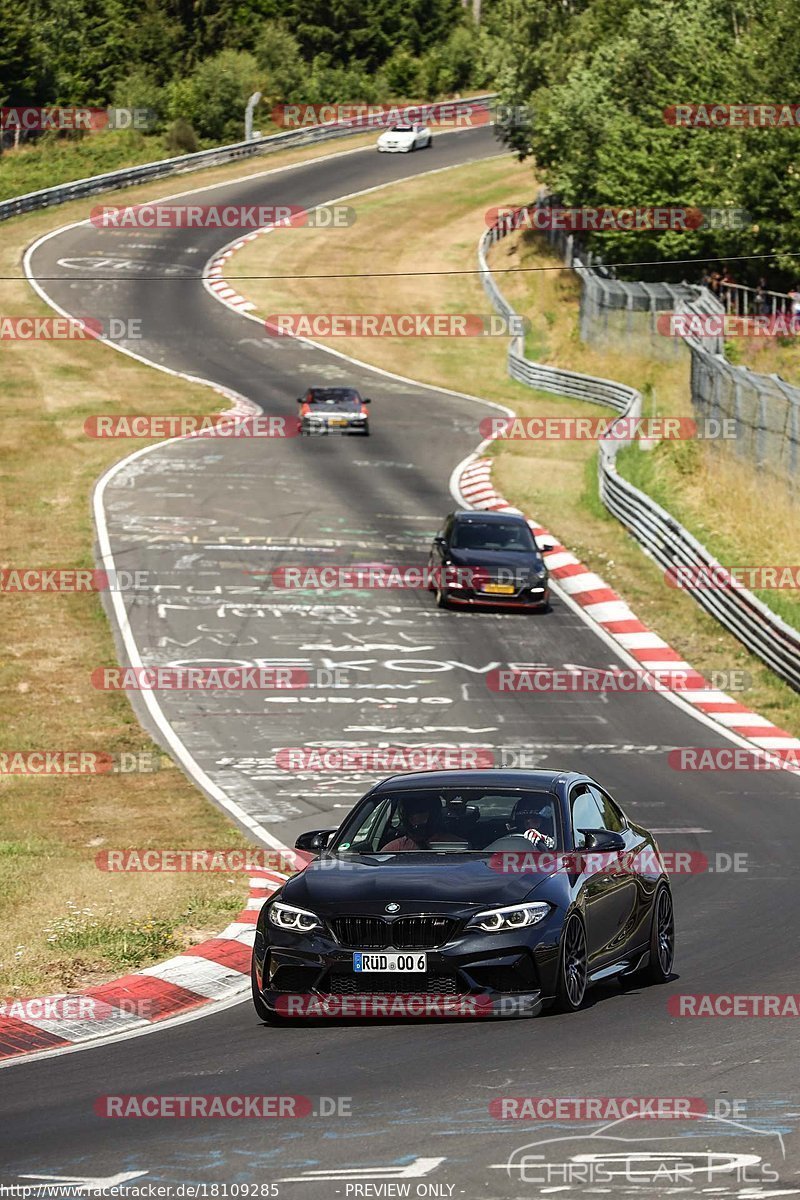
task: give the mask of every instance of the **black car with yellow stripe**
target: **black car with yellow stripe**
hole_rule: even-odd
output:
[[[549,574],[541,552],[553,549],[549,543],[539,546],[526,518],[518,513],[469,510],[450,514],[432,544],[429,559],[430,582],[429,589],[435,592],[438,606],[444,608],[452,605],[536,609],[546,609],[549,604]]]

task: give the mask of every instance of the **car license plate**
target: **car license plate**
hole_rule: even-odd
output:
[[[353,968],[355,973],[386,972],[411,973],[424,973],[427,969],[427,954],[418,952],[400,953],[393,952],[383,953],[354,952],[353,961]]]
[[[483,586],[482,590],[486,593],[491,594],[513,595],[515,591],[514,585],[504,584],[488,583]]]
[[[342,426],[346,426],[348,423],[347,418],[341,417],[332,417],[329,421],[330,425],[339,427]]]

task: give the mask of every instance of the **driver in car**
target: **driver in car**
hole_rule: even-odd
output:
[[[400,835],[382,847],[380,852],[409,851],[430,849],[430,838],[434,835],[436,822],[441,812],[441,805],[437,799],[423,796],[416,798],[412,795],[402,800],[399,807],[401,821]]]
[[[552,806],[541,807],[541,801],[537,802],[530,798],[523,797],[517,802],[512,813],[511,824],[511,832],[523,836],[539,848],[554,849],[556,845],[555,839],[549,831],[554,829],[553,814]]]

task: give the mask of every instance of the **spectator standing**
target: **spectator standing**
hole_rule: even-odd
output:
[[[769,295],[767,293],[767,280],[762,276],[758,281],[754,297],[754,313],[757,315],[766,316],[771,315],[771,303]]]

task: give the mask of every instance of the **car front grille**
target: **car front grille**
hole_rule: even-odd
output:
[[[397,949],[433,949],[443,946],[452,939],[460,923],[452,918],[426,916],[404,917],[389,921],[376,917],[352,916],[333,919],[330,924],[336,938],[341,945],[357,949],[383,949],[391,946]]]
[[[443,995],[457,995],[460,990],[456,974],[376,973],[354,973],[352,974],[331,974],[320,986],[319,991],[335,995],[404,995],[408,994]]]

